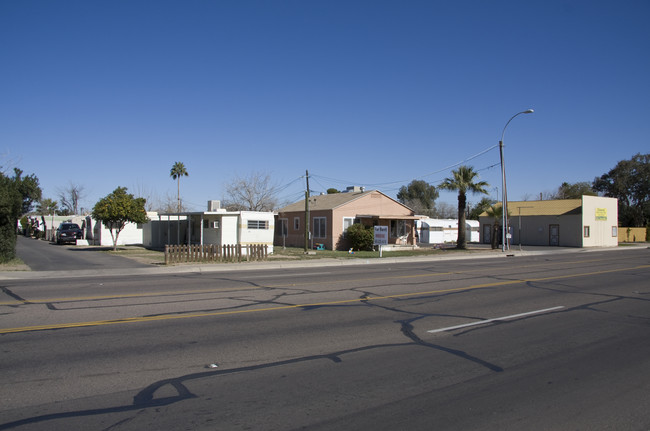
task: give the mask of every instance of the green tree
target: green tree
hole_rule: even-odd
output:
[[[466,166],[461,166],[456,170],[452,171],[452,176],[445,179],[438,188],[445,190],[458,192],[458,227],[457,249],[467,249],[466,234],[466,215],[467,193],[477,194],[476,193],[488,194],[486,188],[490,185],[484,181],[476,181],[478,178],[478,173],[472,167]]]
[[[334,188],[328,188],[326,192],[328,194],[336,194],[341,192],[338,189]]]
[[[638,153],[629,160],[620,161],[614,168],[607,173],[595,179],[593,183],[593,189],[605,196],[617,198],[619,209],[619,226],[642,227],[650,224],[650,154],[642,154]]]
[[[594,190],[592,184],[588,182],[579,182],[571,184],[566,182],[563,182],[553,197],[553,199],[580,199],[584,195],[592,196],[596,196],[597,194]]]
[[[117,250],[117,242],[120,233],[128,222],[135,223],[146,223],[148,220],[145,208],[146,200],[143,198],[136,198],[131,194],[127,193],[127,188],[123,187],[118,187],[112,193],[101,199],[95,205],[92,212],[92,218],[103,223],[110,231],[114,246],[113,251]]]
[[[53,200],[49,198],[45,198],[40,200],[38,204],[36,209],[39,214],[43,215],[47,215],[51,214],[54,215],[58,209],[58,202]]]
[[[356,223],[349,227],[346,232],[346,236],[349,241],[352,248],[358,250],[372,250],[373,245],[374,241],[374,228],[364,225],[360,223]]]
[[[414,180],[406,186],[402,186],[396,195],[399,202],[408,206],[418,213],[430,215],[434,207],[435,200],[439,197],[439,193],[435,187],[422,180]]]
[[[30,211],[33,203],[39,199],[42,193],[40,188],[38,179],[33,174],[25,177],[22,176],[22,171],[16,168],[14,171],[14,178],[8,177],[0,172],[0,262],[6,262],[15,258],[16,236],[16,230],[20,216]]]
[[[33,209],[33,204],[41,199],[42,192],[40,187],[38,178],[33,174],[23,177],[23,171],[17,168],[14,168],[14,176],[13,180],[16,188],[21,197],[21,214],[29,213]]]
[[[477,204],[473,206],[470,210],[467,218],[471,220],[479,220],[480,214],[486,211],[495,203],[491,198],[483,197]]]
[[[175,180],[177,180],[177,194],[178,208],[178,212],[181,212],[182,206],[181,208],[180,189],[180,178],[183,176],[187,176],[189,175],[183,163],[181,162],[175,162],[170,171],[170,177]]]

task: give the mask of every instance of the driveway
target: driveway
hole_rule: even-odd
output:
[[[142,268],[151,266],[124,257],[116,256],[103,252],[104,248],[57,245],[46,241],[29,238],[18,235],[16,251],[19,258],[33,271],[64,271],[105,269]]]

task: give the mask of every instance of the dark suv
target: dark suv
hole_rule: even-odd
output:
[[[56,232],[56,240],[57,244],[70,243],[76,243],[76,239],[82,239],[83,235],[82,231],[77,223],[66,223],[68,222],[60,224]]]

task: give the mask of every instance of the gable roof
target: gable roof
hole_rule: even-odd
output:
[[[508,210],[509,216],[555,216],[562,215],[581,214],[582,199],[567,199],[565,200],[526,201],[508,201]],[[479,217],[485,217],[490,216],[484,211]],[[495,206],[500,207],[502,203],[498,202]]]
[[[329,194],[310,196],[309,199],[309,207],[310,211],[329,210],[335,209],[368,195],[375,194],[379,194],[409,209],[408,207],[396,201],[378,190],[369,190],[371,191],[350,192]],[[289,205],[279,210],[278,213],[289,212],[304,212],[305,208],[305,199]]]

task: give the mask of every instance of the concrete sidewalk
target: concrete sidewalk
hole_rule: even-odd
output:
[[[420,262],[435,262],[449,260],[500,259],[510,259],[520,256],[529,256],[586,253],[604,251],[615,251],[636,250],[644,248],[650,248],[647,244],[637,244],[623,247],[593,248],[541,247],[528,246],[521,250],[519,248],[504,252],[487,248],[473,248],[465,252],[457,251],[449,255],[396,257],[340,259],[327,258],[295,261],[287,260],[271,260],[259,262],[196,264],[156,265],[140,268],[121,268],[63,271],[0,271],[0,280],[20,280],[58,278],[90,278],[100,276],[139,276],[173,274],[208,273],[278,269],[312,268],[362,265],[378,265]]]

